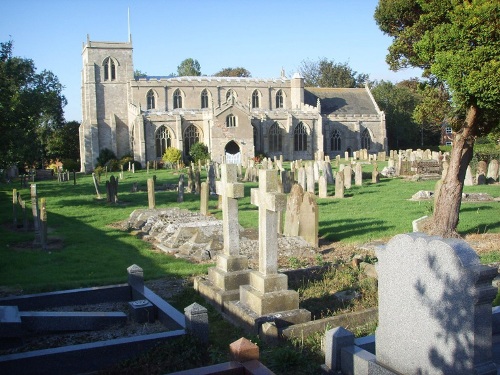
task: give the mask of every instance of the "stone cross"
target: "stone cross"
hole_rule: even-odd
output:
[[[238,207],[237,199],[244,197],[244,185],[237,182],[237,166],[234,164],[221,164],[221,180],[216,182],[216,192],[221,198],[223,218],[223,233],[224,247],[223,252],[227,255],[239,255],[239,249],[240,245],[239,234]]]
[[[282,193],[277,193],[277,173],[273,170],[259,170],[259,187],[251,190],[251,203],[259,207],[259,272],[265,275],[276,274],[278,266],[277,256],[278,252],[277,239],[277,231],[278,213],[286,208],[286,194]]]

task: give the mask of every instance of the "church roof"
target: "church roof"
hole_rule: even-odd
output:
[[[321,114],[325,115],[334,114],[348,114],[371,115],[378,115],[377,109],[372,100],[369,94],[365,88],[322,88],[306,87],[304,90],[304,103],[316,107],[318,98],[320,99],[321,107]]]

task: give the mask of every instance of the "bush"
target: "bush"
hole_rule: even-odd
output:
[[[120,171],[120,162],[116,159],[111,159],[106,162],[104,166],[107,167],[108,172],[119,171]]]
[[[210,154],[208,151],[208,147],[204,144],[200,142],[196,142],[198,143],[193,144],[190,149],[189,151],[190,159],[197,164],[200,159],[203,164],[206,160],[210,160]]]
[[[80,164],[78,160],[68,159],[63,159],[62,162],[64,170],[69,171],[79,171],[80,169]]]
[[[97,165],[100,166],[105,166],[107,162],[113,159],[116,159],[116,156],[113,151],[110,150],[106,148],[105,148],[100,151],[99,156],[97,159]]]
[[[176,148],[172,147],[168,147],[162,157],[162,160],[167,163],[178,163],[182,158],[182,154],[180,150]]]

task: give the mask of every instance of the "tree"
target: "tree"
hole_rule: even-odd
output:
[[[183,60],[179,66],[177,68],[177,72],[178,76],[201,76],[201,69],[200,65],[198,61],[191,58],[186,58],[188,59]]]
[[[140,71],[142,70],[137,69],[135,70],[134,71],[134,78],[136,78],[147,77],[147,73],[145,72]]]
[[[189,155],[192,161],[196,163],[197,163],[200,159],[203,164],[205,161],[210,159],[210,154],[208,150],[208,148],[205,144],[201,142],[197,142],[192,145],[189,150]]]
[[[79,129],[80,123],[76,121],[68,121],[70,122],[65,122],[53,130],[48,138],[46,148],[48,158],[55,159],[67,159],[76,160],[80,158],[79,143]]]
[[[380,0],[375,11],[374,17],[380,29],[393,38],[386,60],[393,71],[408,66],[424,68],[424,77],[431,77],[443,83],[450,93],[452,110],[446,116],[455,133],[448,170],[437,195],[434,211],[432,233],[446,237],[456,237],[463,186],[466,170],[473,155],[473,148],[476,137],[485,135],[499,128],[500,118],[500,37],[500,2],[487,0],[453,1],[445,0]]]
[[[366,74],[359,74],[351,69],[347,63],[336,63],[332,60],[328,60],[325,58],[320,58],[317,62],[311,61],[302,61],[299,71],[304,78],[304,82],[305,86],[316,87],[341,87],[345,88],[358,87],[363,87],[370,77]]]
[[[12,41],[0,43],[0,133],[2,134],[3,146],[0,150],[0,167],[4,168],[15,164],[26,163],[31,164],[43,164],[45,158],[47,139],[52,129],[58,126],[64,121],[63,110],[66,100],[62,93],[63,87],[53,73],[45,70],[37,74],[33,60],[12,56]]]
[[[251,77],[251,73],[246,69],[242,67],[231,68],[229,67],[230,68],[225,68],[214,74],[214,76],[223,77]]]

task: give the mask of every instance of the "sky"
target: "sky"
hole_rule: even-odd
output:
[[[200,63],[202,75],[211,75],[227,67],[244,67],[256,78],[278,78],[283,68],[288,78],[297,72],[303,61],[317,61],[322,58],[348,64],[355,72],[368,74],[371,80],[399,81],[420,76],[420,71],[412,68],[392,73],[384,59],[392,40],[378,29],[373,17],[378,0],[146,0],[0,0],[0,42],[13,41],[13,55],[34,60],[38,72],[45,69],[53,72],[64,87],[63,93],[68,101],[65,111],[66,121],[81,121],[81,88],[82,50],[88,34],[91,41],[126,42],[132,34],[134,68],[151,75],[168,75],[177,71],[177,67],[186,57],[195,59]]]

